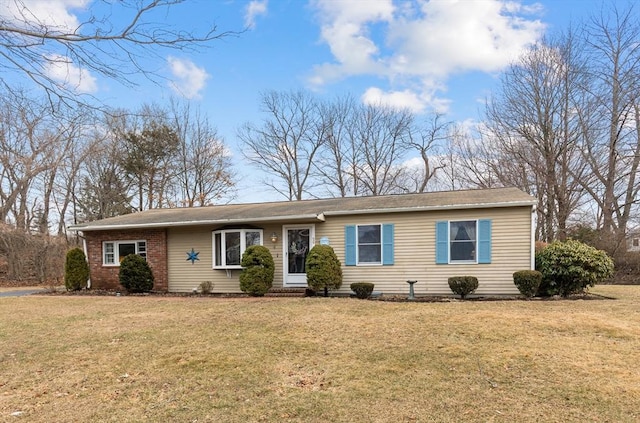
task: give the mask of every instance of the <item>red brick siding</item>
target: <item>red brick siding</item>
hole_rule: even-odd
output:
[[[87,253],[90,269],[91,287],[97,289],[121,289],[118,278],[119,266],[103,266],[103,259],[102,242],[107,241],[146,240],[147,254],[146,258],[153,272],[154,278],[154,291],[168,291],[167,246],[167,235],[165,229],[151,229],[149,230],[135,230],[101,231],[84,232],[83,235],[86,239]]]

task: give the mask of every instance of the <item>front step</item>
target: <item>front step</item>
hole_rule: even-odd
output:
[[[264,295],[271,297],[305,297],[306,293],[306,288],[270,288],[268,292]]]

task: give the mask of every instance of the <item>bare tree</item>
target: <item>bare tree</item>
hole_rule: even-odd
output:
[[[218,134],[216,129],[210,124],[206,116],[202,115],[199,109],[193,110],[189,103],[180,104],[176,101],[172,101],[171,108],[171,120],[180,141],[176,157],[177,178],[175,182],[179,196],[178,203],[188,207],[209,205],[231,194],[235,184],[230,154],[225,144]]]
[[[584,168],[579,151],[581,136],[577,109],[583,107],[576,94],[582,86],[582,64],[578,59],[572,34],[556,42],[539,43],[526,53],[503,74],[500,87],[487,106],[487,132],[486,137],[497,151],[485,150],[486,168],[494,171],[502,184],[519,186],[538,196],[538,239],[550,241],[556,238],[565,239],[567,231],[567,222],[582,195],[580,178]]]
[[[156,66],[149,64],[148,58],[158,58],[162,50],[194,50],[207,45],[211,41],[238,34],[237,32],[219,32],[214,24],[200,34],[184,29],[179,29],[157,18],[158,13],[169,15],[173,8],[188,3],[181,0],[128,0],[113,2],[93,2],[86,18],[81,22],[56,22],[49,16],[39,16],[33,4],[25,0],[6,0],[0,13],[0,67],[9,72],[23,76],[45,90],[52,105],[60,101],[79,101],[77,86],[68,85],[53,75],[52,69],[61,69],[68,72],[74,67],[93,72],[128,86],[135,86],[137,77],[141,75],[153,81],[158,81],[159,77],[155,70]],[[14,88],[10,82],[0,76],[0,84],[10,90]]]
[[[263,181],[271,188],[289,200],[300,200],[312,187],[310,186],[314,160],[321,146],[325,143],[328,126],[318,111],[318,103],[309,93],[301,91],[282,92],[270,91],[262,95],[261,103],[263,110],[267,115],[261,126],[246,123],[238,132],[238,137],[244,144],[243,152],[246,159],[276,179]]]
[[[326,126],[326,140],[318,155],[314,166],[321,184],[329,195],[335,195],[336,191],[338,196],[343,197],[351,195],[358,195],[358,164],[362,155],[362,146],[358,141],[354,131],[355,115],[358,108],[353,97],[348,96],[337,99],[333,102],[326,102],[321,104],[320,111],[323,117],[322,119]]]
[[[635,9],[631,6],[621,11],[614,4],[611,9],[593,18],[586,28],[587,49],[590,81],[589,88],[590,108],[581,115],[583,132],[585,137],[584,156],[589,165],[590,177],[584,179],[583,186],[600,208],[602,215],[602,230],[615,238],[614,249],[624,249],[627,226],[633,210],[637,207],[639,189],[638,170],[640,163],[640,132],[638,111],[640,99],[640,27]]]
[[[23,91],[4,92],[0,106],[0,221],[13,223],[18,229],[29,230],[37,201],[32,194],[33,187],[37,179],[47,171],[51,171],[60,159],[61,148],[59,146],[62,132],[56,130],[59,122],[52,119],[46,105],[27,96]]]
[[[451,142],[456,135],[456,128],[454,123],[450,121],[443,122],[444,115],[440,113],[434,113],[425,117],[423,125],[409,132],[407,144],[408,150],[418,153],[421,166],[409,177],[415,187],[414,192],[425,192],[430,181],[435,177],[437,172],[446,166],[443,160],[434,159],[434,155],[442,153]]]
[[[355,138],[362,149],[362,154],[357,166],[357,178],[360,195],[383,195],[399,191],[398,179],[402,172],[401,161],[406,148],[413,120],[412,114],[406,110],[399,110],[388,106],[378,105],[361,106],[355,116],[354,128]]]

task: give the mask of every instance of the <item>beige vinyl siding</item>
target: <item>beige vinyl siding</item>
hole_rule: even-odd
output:
[[[452,210],[340,216],[326,216],[326,222],[315,222],[315,244],[326,236],[343,266],[343,285],[338,293],[349,294],[351,282],[367,281],[375,284],[375,290],[390,294],[407,294],[409,289],[406,280],[417,280],[415,291],[417,295],[452,295],[447,282],[448,277],[460,275],[476,276],[479,280],[478,295],[508,295],[519,294],[513,283],[512,275],[514,271],[531,268],[531,206],[469,210]],[[229,279],[225,270],[212,269],[212,232],[216,227],[172,227],[168,231],[168,256],[169,290],[173,292],[190,292],[203,281],[213,281],[215,293],[230,293],[239,292],[239,270],[233,270]],[[473,220],[492,219],[492,262],[488,264],[455,264],[435,265],[435,227],[437,221],[450,220]],[[346,225],[383,224],[394,223],[394,265],[374,265],[345,266],[344,238]],[[266,225],[254,225],[263,229],[263,243],[273,254],[276,267],[273,287],[283,287],[283,226],[288,222],[279,222]],[[192,248],[198,252],[200,260],[191,265],[186,253]],[[278,242],[274,245],[270,239],[273,232],[278,233]]]
[[[218,227],[198,226],[192,227],[178,227],[169,229],[167,239],[169,292],[192,292],[194,288],[198,288],[202,281],[213,281],[213,293],[240,293],[239,278],[240,269],[230,270],[232,276],[227,278],[227,271],[220,269],[213,269],[213,243],[212,232]],[[282,246],[281,242],[282,234],[281,225],[260,226],[263,231],[263,245],[271,251],[276,265],[274,281],[274,286],[282,286]],[[192,264],[187,258],[187,254],[192,248],[198,253],[199,260]],[[274,231],[278,234],[278,241],[275,245],[271,241],[271,235]]]
[[[339,292],[348,293],[351,282],[365,281],[374,283],[376,292],[407,294],[409,289],[406,280],[418,280],[414,288],[417,295],[451,295],[447,280],[449,276],[465,275],[476,276],[479,280],[479,288],[476,293],[480,295],[506,295],[519,294],[513,283],[512,275],[515,270],[531,269],[531,207],[513,207],[488,209],[471,210],[405,213],[397,213],[382,215],[371,215],[327,217],[327,223],[317,227],[316,238],[327,236],[343,265],[343,286]],[[435,265],[435,226],[437,221],[446,220],[476,220],[479,219],[492,219],[492,262],[488,264],[457,264]],[[376,265],[368,266],[344,266],[344,229],[346,225],[381,224],[394,223],[394,264],[389,266]]]

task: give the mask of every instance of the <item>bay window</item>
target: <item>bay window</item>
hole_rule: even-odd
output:
[[[263,231],[260,229],[229,229],[225,230],[213,231],[213,242],[214,268],[241,268],[241,259],[244,252],[248,247],[255,245],[262,245],[263,241]]]

